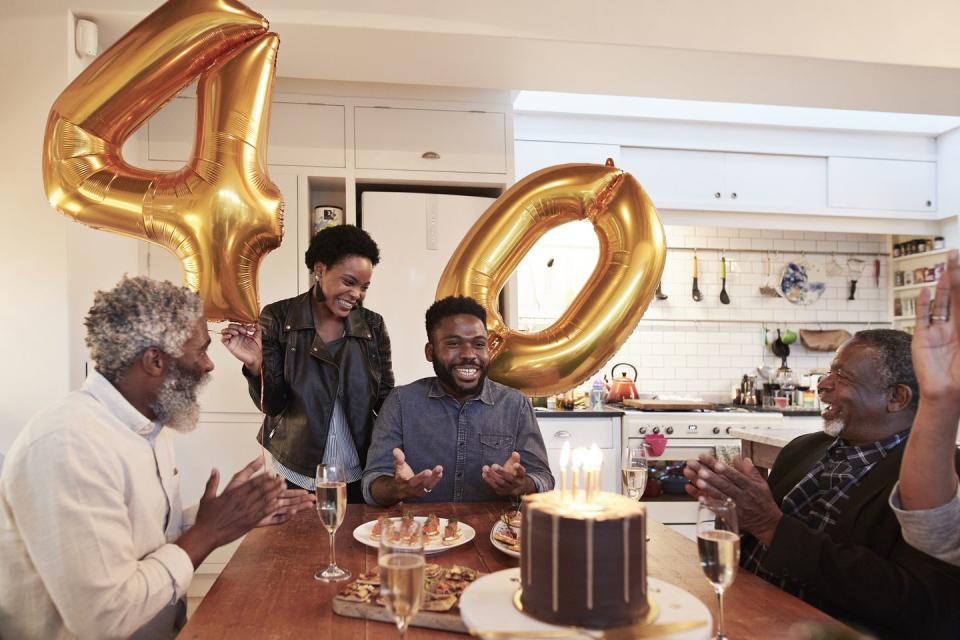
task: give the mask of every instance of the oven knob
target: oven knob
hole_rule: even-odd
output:
[[[727,434],[730,434],[732,427],[727,426],[725,431],[726,431]]]
[[[715,434],[720,434],[721,431],[719,427],[713,427],[712,429],[712,433]]]
[[[641,434],[645,434],[647,430],[647,428],[645,427],[639,427],[638,432]]]
[[[671,435],[669,434],[673,434],[674,430],[674,428],[669,426],[665,429],[666,434]]]
[[[656,426],[654,428],[653,426],[652,432],[655,434],[659,434],[660,432],[660,427]]]

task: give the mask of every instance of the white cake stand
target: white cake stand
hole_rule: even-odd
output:
[[[513,597],[520,585],[520,568],[513,568],[489,574],[472,583],[461,596],[460,603],[461,616],[468,630],[489,631],[515,631],[520,632],[564,630],[569,628],[544,623],[518,610],[513,603]],[[701,601],[686,591],[672,584],[653,578],[648,578],[648,596],[657,606],[660,611],[651,624],[697,621],[705,621],[704,625],[690,630],[660,637],[671,640],[706,640],[712,637],[713,626],[710,611]],[[584,638],[590,639],[585,633]]]

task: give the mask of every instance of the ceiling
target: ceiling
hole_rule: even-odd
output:
[[[960,3],[951,0],[843,2],[812,0],[800,3],[777,0],[727,0],[721,3],[696,0],[607,0],[601,4],[570,0],[486,0],[480,3],[463,0],[265,0],[251,3],[281,36],[278,72],[282,77],[516,90],[520,89],[606,95],[912,113],[960,115],[960,42],[953,30],[960,21]],[[160,3],[143,0],[10,0],[10,14],[71,10],[77,15],[93,18],[101,27],[101,41],[108,45]]]

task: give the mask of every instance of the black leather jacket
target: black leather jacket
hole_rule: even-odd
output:
[[[345,341],[339,365],[315,331],[311,301],[312,290],[296,297],[279,301],[264,307],[259,319],[263,337],[264,411],[266,416],[257,440],[285,467],[309,477],[314,477],[317,464],[322,461],[337,390],[342,381],[344,410],[362,466],[365,462],[375,419],[383,401],[394,386],[389,339],[382,316],[362,307],[354,308],[345,319]],[[244,369],[251,397],[259,408],[261,384],[259,375],[251,375]]]

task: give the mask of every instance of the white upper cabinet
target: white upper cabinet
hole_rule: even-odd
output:
[[[620,167],[620,149],[619,145],[605,144],[577,143],[519,140],[515,141],[515,175],[518,180],[538,170],[554,165],[572,163],[587,163],[604,164],[608,158],[613,160],[616,166]]]
[[[937,187],[936,180],[936,163],[927,161],[890,160],[841,157],[830,157],[829,162],[829,206],[833,208],[843,208],[897,211],[935,212]]]
[[[270,165],[288,166],[345,167],[345,130],[343,106],[284,102],[274,102],[271,109],[270,130],[267,158]],[[169,103],[148,122],[148,158],[152,160],[185,162],[192,151],[195,133],[196,99],[191,97],[179,97]]]
[[[432,171],[503,174],[507,172],[507,147],[505,114],[493,112],[373,107],[358,107],[354,109],[356,162],[357,169],[378,169],[412,171]]]
[[[826,159],[817,157],[625,147],[622,151],[622,167],[636,177],[658,207],[678,209],[713,209],[728,210],[820,212],[826,207]]]

